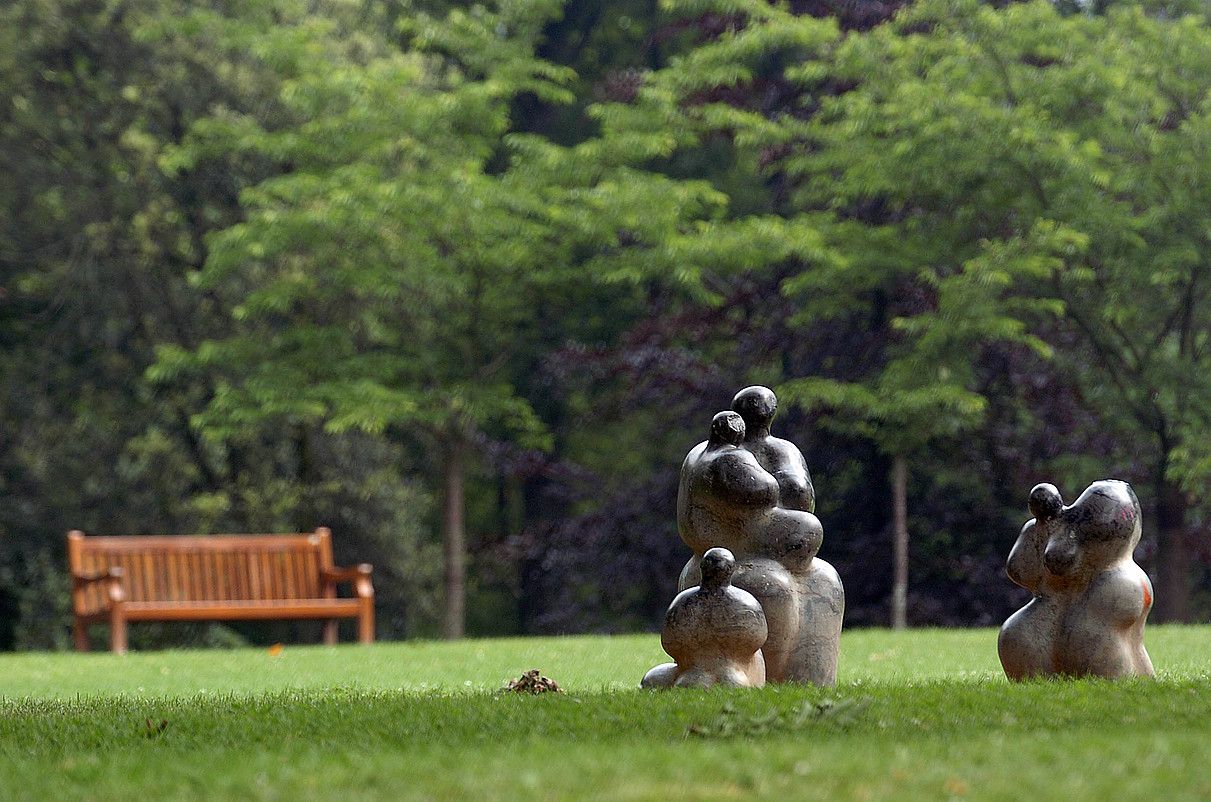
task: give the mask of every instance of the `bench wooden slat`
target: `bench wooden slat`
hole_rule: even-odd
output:
[[[227,568],[227,558],[225,554],[217,553],[212,556],[216,578],[215,586],[216,590],[215,596],[220,599],[229,600],[235,598],[230,577]]]
[[[181,563],[179,571],[181,581],[179,585],[171,585],[177,592],[174,596],[186,600],[192,600],[203,599],[208,597],[203,584],[203,578],[207,570],[203,557],[199,554],[180,555],[179,563]],[[165,562],[169,564],[178,556],[166,551],[162,551]],[[163,594],[167,597],[172,598],[170,594]]]
[[[325,527],[312,534],[279,535],[149,536],[86,536],[76,530],[68,534],[68,560],[74,578],[72,598],[76,619],[74,627],[77,648],[87,648],[86,624],[106,620],[111,623],[111,649],[124,651],[126,620],[326,619],[325,642],[335,642],[335,620],[346,616],[359,618],[359,641],[373,641],[373,589],[369,579],[370,565],[349,569],[339,577],[324,572],[332,567],[331,536]],[[337,598],[335,580],[353,581],[356,598]],[[121,576],[110,575],[110,568],[121,569]],[[83,579],[95,576],[106,580]]]
[[[282,580],[283,594],[285,598],[297,597],[301,595],[301,588],[296,577],[297,556],[294,552],[282,556]]]
[[[186,602],[174,604],[159,602],[130,602],[125,605],[127,621],[193,621],[216,620],[250,620],[307,619],[352,618],[360,615],[360,600],[347,598],[329,599],[292,600],[287,599],[256,602]]]

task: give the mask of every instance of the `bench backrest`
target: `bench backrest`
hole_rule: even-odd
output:
[[[124,572],[123,587],[128,601],[191,602],[253,601],[319,598],[325,593],[320,581],[320,570],[333,567],[330,530],[322,528],[313,533],[281,535],[87,536],[77,531],[69,532],[67,545],[69,566],[74,574],[88,574],[119,566]],[[87,613],[106,608],[102,587],[95,583],[90,586],[73,589],[73,605],[78,613]]]

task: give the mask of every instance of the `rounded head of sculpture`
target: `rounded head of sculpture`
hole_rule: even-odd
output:
[[[740,415],[732,411],[723,411],[716,414],[712,421],[710,433],[709,444],[715,446],[726,444],[737,446],[743,442],[746,430],[746,424]]]
[[[732,552],[725,548],[719,547],[714,547],[705,552],[701,561],[701,588],[715,588],[730,584],[731,577],[735,569],[736,562]]]
[[[1140,538],[1141,528],[1139,502],[1128,483],[1115,480],[1104,480],[1093,483],[1071,505],[1063,506],[1058,493],[1051,485],[1038,485],[1031,494],[1031,510],[1039,522],[1046,521],[1047,538],[1043,558],[1048,571],[1058,576],[1086,575],[1103,569],[1120,560],[1129,559]]]
[[[1035,486],[1030,493],[1029,506],[1030,512],[1036,519],[1041,520],[1058,517],[1063,509],[1063,500],[1058,490],[1054,485],[1047,483],[1040,483]]]
[[[733,399],[732,408],[742,416],[747,426],[753,430],[768,429],[777,411],[777,400],[774,392],[765,386],[755,385],[743,389],[737,393]]]
[[[1075,512],[1079,512],[1079,517],[1074,517],[1072,524],[1084,549],[1096,548],[1105,555],[1089,555],[1096,561],[1101,556],[1110,559],[1123,553],[1130,554],[1138,543],[1141,535],[1140,506],[1132,488],[1125,482],[1114,480],[1104,480],[1092,483],[1070,507]]]

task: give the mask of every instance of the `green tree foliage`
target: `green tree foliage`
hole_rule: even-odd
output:
[[[278,173],[240,194],[245,219],[209,238],[206,266],[194,276],[198,288],[232,300],[232,334],[189,348],[166,344],[149,376],[165,386],[202,374],[215,377],[213,397],[193,421],[213,443],[234,447],[270,428],[320,427],[329,434],[357,431],[421,449],[433,459],[413,462],[442,480],[446,602],[443,631],[451,638],[463,634],[465,486],[477,436],[487,434],[529,448],[549,448],[551,434],[519,389],[545,336],[543,308],[584,303],[585,284],[625,282],[636,263],[669,257],[681,214],[710,207],[701,184],[680,185],[656,175],[632,175],[590,145],[567,149],[532,135],[511,135],[510,104],[522,94],[550,103],[568,102],[571,73],[533,56],[534,40],[551,4],[455,10],[441,20],[420,14],[400,23],[406,46],[399,50],[386,38],[351,39],[329,20],[317,20],[249,42],[258,56],[276,64],[283,119],[267,126],[253,114],[222,113],[198,122],[186,143],[166,159],[175,169],[190,170],[201,157],[236,154],[277,164]]]
[[[722,14],[734,23],[650,77],[640,94],[666,115],[647,137],[672,147],[698,147],[714,135],[732,143],[735,164],[770,177],[765,211],[740,208],[701,238],[713,268],[740,253],[753,261],[731,263],[742,270],[787,264],[783,290],[800,304],[799,322],[808,328],[864,320],[864,329],[886,327],[886,341],[861,364],[839,364],[836,375],[789,376],[782,389],[797,402],[833,411],[823,422],[871,437],[890,455],[907,456],[937,438],[975,426],[986,403],[976,390],[982,348],[994,342],[1020,343],[1045,356],[1059,348],[1060,370],[1078,380],[1093,420],[1124,438],[1123,459],[1148,448],[1160,539],[1160,571],[1167,595],[1161,613],[1180,618],[1188,615],[1188,536],[1183,526],[1187,498],[1177,483],[1205,471],[1206,462],[1192,457],[1191,430],[1203,431],[1207,409],[1202,402],[1205,273],[1204,120],[1209,32],[1199,17],[1166,20],[1125,5],[1102,16],[1065,16],[1047,2],[1015,4],[1002,8],[946,0],[921,3],[871,32],[840,35],[833,24],[759,2],[688,2],[671,4],[679,15]],[[709,241],[717,231],[744,231],[734,251]],[[760,87],[779,100],[758,103]],[[921,300],[904,304],[906,290]]]
[[[784,275],[783,290],[800,307],[790,323],[807,331],[860,318],[863,327],[887,329],[887,343],[869,361],[839,364],[834,375],[786,376],[779,389],[784,400],[827,411],[820,424],[870,438],[888,455],[902,460],[940,437],[951,436],[978,423],[985,401],[974,389],[974,367],[981,343],[999,340],[1022,342],[1044,353],[1050,349],[1027,330],[1020,317],[1054,305],[1006,297],[1019,274],[1048,268],[1020,242],[970,257],[937,259],[937,247],[898,224],[861,215],[860,203],[831,185],[832,161],[846,162],[849,145],[842,134],[826,142],[818,113],[838,79],[837,51],[843,41],[834,21],[795,15],[783,8],[755,2],[742,4],[677,3],[674,12],[693,16],[712,9],[734,23],[648,79],[633,103],[599,109],[601,117],[626,121],[603,134],[638,157],[670,157],[674,148],[699,148],[720,137],[730,142],[733,173],[769,176],[769,186],[749,189],[728,215],[694,231],[682,251],[695,279],[708,285],[730,275],[774,270]],[[936,298],[934,309],[887,309],[902,286],[918,287]],[[754,379],[772,383],[785,376],[777,365],[757,365]],[[805,165],[797,154],[810,151],[815,162]],[[637,142],[634,132],[648,130],[655,135]],[[772,104],[761,99],[762,92],[779,98]],[[716,171],[722,186],[736,186]],[[1060,247],[1058,235],[1046,247]]]
[[[1048,3],[1015,4],[999,10],[965,2],[922,3],[887,27],[847,40],[836,52],[837,77],[857,87],[823,104],[812,133],[818,151],[789,157],[788,169],[810,177],[802,191],[841,208],[876,198],[889,207],[898,255],[950,273],[959,293],[948,311],[944,284],[929,327],[964,331],[964,313],[994,336],[1024,337],[1031,304],[1062,310],[1058,327],[1031,327],[1054,341],[1078,343],[1058,354],[1064,370],[1079,379],[1100,425],[1120,432],[1137,448],[1150,450],[1160,542],[1162,613],[1179,618],[1188,615],[1189,551],[1183,524],[1185,498],[1177,487],[1190,428],[1206,420],[1205,365],[1206,221],[1206,182],[1199,178],[1206,141],[1205,103],[1211,39],[1201,19],[1157,20],[1134,8],[1114,9],[1105,17],[1062,16]],[[985,305],[990,290],[1003,297],[1001,314]]]
[[[272,530],[334,525],[341,555],[377,564],[383,635],[462,631],[466,589],[479,631],[509,631],[527,599],[557,581],[570,608],[612,594],[603,626],[631,626],[668,600],[628,584],[671,554],[667,478],[714,408],[743,382],[770,383],[798,407],[778,423],[829,445],[808,458],[827,462],[822,516],[856,539],[885,525],[884,483],[890,472],[905,497],[911,463],[915,510],[940,510],[943,483],[989,483],[971,495],[996,513],[954,512],[946,531],[993,531],[1020,514],[1020,492],[1036,479],[1083,487],[1094,470],[1135,479],[1160,531],[1158,600],[1170,618],[1188,614],[1188,517],[1207,510],[1206,276],[1211,39],[1205,20],[1168,7],[1063,8],[1038,1],[996,8],[965,0],[926,0],[874,29],[865,10],[830,18],[819,4],[732,0],[617,0],[604,4],[253,0],[199,5],[168,0],[17,0],[0,11],[0,428],[0,601],[18,626],[0,641],[53,645],[62,612],[37,601],[61,583],[61,532]],[[1026,446],[1007,501],[997,474],[969,470],[997,426],[1018,437],[1101,443],[1093,453],[1042,461]],[[920,563],[956,574],[943,537],[921,525]],[[1015,381],[1047,359],[1046,377],[1064,381],[1029,403]]]
[[[137,380],[156,342],[188,338],[208,311],[191,307],[181,273],[200,257],[189,219],[222,209],[209,203],[222,188],[164,182],[154,163],[158,143],[179,135],[191,116],[223,91],[202,66],[200,54],[172,41],[147,41],[143,29],[161,8],[152,4],[16,2],[0,12],[0,162],[0,332],[0,408],[5,422],[0,449],[5,500],[0,525],[7,547],[3,558],[15,579],[10,591],[24,605],[22,585],[46,585],[40,570],[61,547],[62,532],[71,524],[100,530],[170,528],[197,509],[185,487],[206,485],[206,460],[190,448],[179,398],[152,398]],[[46,620],[24,631],[48,631]]]
[[[188,281],[206,255],[205,234],[237,220],[240,187],[267,177],[276,165],[236,153],[207,155],[186,170],[165,172],[164,159],[195,122],[219,110],[278,118],[275,65],[255,57],[246,45],[257,33],[303,14],[302,4],[241,4],[238,18],[189,4],[148,0],[137,2],[17,2],[4,8],[0,28],[0,173],[0,412],[6,422],[0,433],[0,528],[7,546],[0,566],[5,602],[23,616],[17,633],[0,633],[0,639],[43,646],[61,637],[59,611],[44,603],[46,586],[61,586],[59,572],[64,530],[77,526],[96,533],[269,530],[315,527],[317,516],[352,534],[337,546],[357,553],[359,544],[374,547],[387,574],[404,574],[399,582],[385,584],[386,603],[427,580],[423,569],[393,570],[421,530],[406,509],[425,509],[425,495],[397,473],[385,474],[382,466],[399,462],[388,447],[360,438],[341,440],[302,429],[270,431],[235,448],[220,449],[200,438],[191,417],[216,389],[210,375],[199,375],[172,385],[151,386],[142,379],[157,346],[194,347],[229,317],[225,299]],[[424,618],[424,596],[417,595],[411,626]],[[389,615],[385,626],[403,631],[409,624]],[[391,519],[391,538],[374,534]],[[232,27],[244,29],[245,42],[232,36]]]

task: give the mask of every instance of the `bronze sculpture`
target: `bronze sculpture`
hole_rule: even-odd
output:
[[[776,412],[776,397],[767,387],[753,386],[740,391],[733,400],[733,410],[715,415],[709,439],[691,450],[682,465],[677,505],[679,534],[693,552],[678,581],[679,591],[699,583],[701,561],[707,550],[720,545],[735,554],[737,566],[731,583],[751,593],[763,607],[769,634],[763,649],[767,679],[772,682],[798,681],[834,685],[844,602],[843,585],[832,566],[816,557],[823,538],[822,526],[814,514],[814,491],[802,454],[793,444],[770,435],[770,425]]]
[[[1154,669],[1143,642],[1143,628],[1153,600],[1152,584],[1132,556],[1141,534],[1140,505],[1132,489],[1125,481],[1106,480],[1093,483],[1072,505],[1064,506],[1059,491],[1051,484],[1038,484],[1030,494],[1030,510],[1034,518],[1026,523],[1007,561],[1009,579],[1033,592],[1034,598],[1004,622],[998,641],[998,651],[1005,672],[1011,680],[1053,676],[1096,676],[1110,678],[1154,675]]]
[[[760,687],[765,684],[766,672],[761,650],[767,636],[766,620],[760,604],[752,595],[730,584],[737,563],[732,554],[724,548],[712,548],[705,552],[701,561],[702,585],[683,590],[672,602],[667,612],[661,639],[663,648],[676,662],[658,665],[644,676],[640,686],[647,688],[672,687],[710,687],[716,685],[735,687]]]

